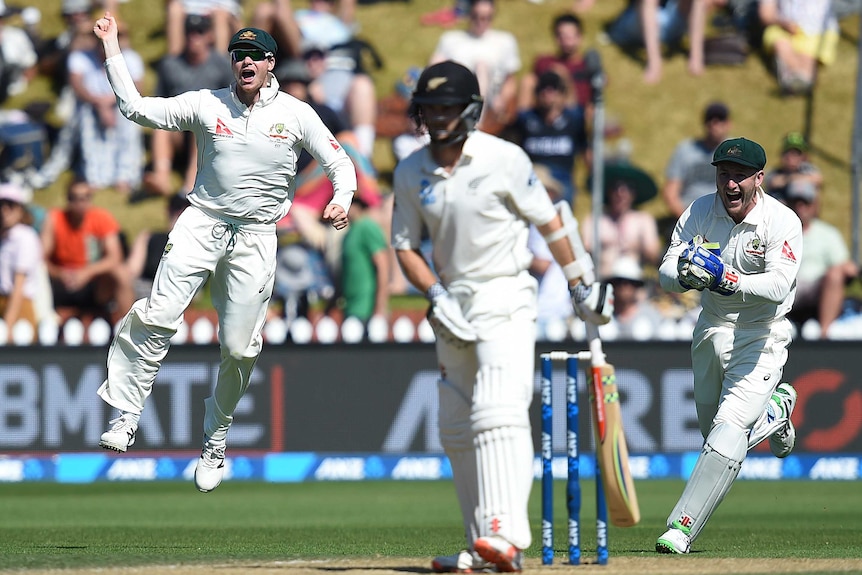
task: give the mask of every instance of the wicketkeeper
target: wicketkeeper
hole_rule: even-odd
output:
[[[790,384],[780,382],[791,337],[791,324],[785,317],[794,300],[797,274],[802,253],[801,221],[792,210],[762,191],[766,153],[758,143],[741,137],[724,141],[715,151],[712,164],[716,167],[716,192],[695,200],[679,218],[659,270],[662,288],[679,293],[693,288],[702,292],[702,310],[694,331],[691,348],[695,400],[699,424],[705,443],[687,485],[667,521],[668,530],[656,541],[658,553],[686,553],[728,491],[738,474],[747,451],[768,437],[773,455],[786,458],[795,445],[795,430],[790,420],[797,394]]]

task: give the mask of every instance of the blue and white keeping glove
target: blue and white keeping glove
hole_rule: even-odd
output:
[[[454,346],[463,348],[477,340],[476,332],[473,327],[465,317],[457,300],[440,282],[432,285],[425,294],[431,305],[428,311],[427,318],[434,332],[436,337]]]
[[[583,283],[579,283],[569,290],[575,312],[581,320],[597,325],[603,325],[609,323],[612,317],[614,309],[613,290],[612,285],[605,283],[595,283],[587,287]]]
[[[690,244],[679,257],[677,264],[678,280],[681,286],[687,289],[693,289],[699,291],[707,289],[712,282],[714,278],[710,275],[697,267],[692,268],[692,259],[698,246]]]
[[[720,256],[701,246],[697,245],[686,249],[680,257],[680,262],[686,259],[688,263],[686,271],[686,280],[698,285],[702,284],[706,288],[721,295],[729,296],[734,294],[738,291],[740,274],[737,270],[722,260]],[[683,276],[681,272],[679,281],[683,286]]]

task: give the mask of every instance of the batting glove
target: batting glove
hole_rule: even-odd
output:
[[[609,323],[612,317],[614,309],[613,296],[613,287],[609,284],[604,283],[587,286],[582,283],[570,288],[570,294],[575,312],[581,320],[597,325],[603,325]]]
[[[454,346],[463,348],[477,340],[474,328],[464,316],[458,300],[439,282],[432,285],[425,294],[432,304],[428,311],[427,318],[434,332],[436,337]]]

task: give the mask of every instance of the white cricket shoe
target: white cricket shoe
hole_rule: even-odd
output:
[[[432,562],[432,571],[436,573],[476,573],[495,572],[494,565],[484,560],[474,553],[468,550],[463,550],[455,554],[435,557]]]
[[[195,484],[198,490],[204,493],[210,492],[220,485],[224,475],[226,440],[214,440],[204,435],[204,442],[201,455],[197,463],[195,470]]]
[[[99,446],[103,448],[123,453],[135,442],[135,437],[139,419],[139,415],[128,413],[123,413],[118,417],[109,421],[110,429],[101,435],[100,439]]]
[[[674,521],[671,527],[663,535],[659,537],[656,543],[656,552],[664,554],[688,554],[690,551],[691,539],[689,535],[690,531],[688,528],[684,527],[678,522]]]
[[[787,457],[792,451],[795,445],[796,434],[794,425],[791,420],[791,416],[794,409],[797,398],[797,394],[794,388],[788,383],[780,383],[772,397],[781,407],[783,412],[782,416],[786,418],[785,424],[769,437],[770,450],[776,457],[781,458]]]
[[[483,559],[493,564],[499,572],[521,572],[523,568],[524,557],[522,551],[500,536],[487,536],[478,538],[474,543],[475,552]]]

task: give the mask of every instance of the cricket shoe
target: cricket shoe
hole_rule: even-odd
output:
[[[123,453],[134,444],[138,422],[140,415],[124,412],[118,417],[109,421],[110,429],[101,435],[100,439],[99,446],[103,448]]]
[[[436,573],[487,573],[496,571],[494,564],[487,562],[476,554],[468,550],[463,550],[458,553],[452,555],[440,556],[434,558],[432,562],[432,571]]]
[[[677,521],[673,521],[671,528],[659,537],[656,543],[656,552],[664,554],[688,554],[690,551],[691,540],[690,535],[690,529],[683,526]]]
[[[223,478],[225,469],[225,456],[226,442],[224,439],[220,440],[214,440],[210,437],[204,436],[204,442],[201,455],[197,463],[195,470],[195,484],[198,490],[204,493],[210,492],[219,486]]]
[[[488,562],[494,564],[498,572],[521,572],[523,568],[524,557],[522,551],[500,536],[479,537],[474,543],[475,552],[483,559]]]
[[[780,383],[777,387],[775,392],[772,396],[771,400],[776,401],[781,407],[786,420],[783,426],[769,437],[770,450],[776,457],[781,458],[787,457],[792,451],[795,445],[796,433],[795,428],[791,420],[791,416],[794,409],[797,398],[797,394],[794,388],[788,383]]]

